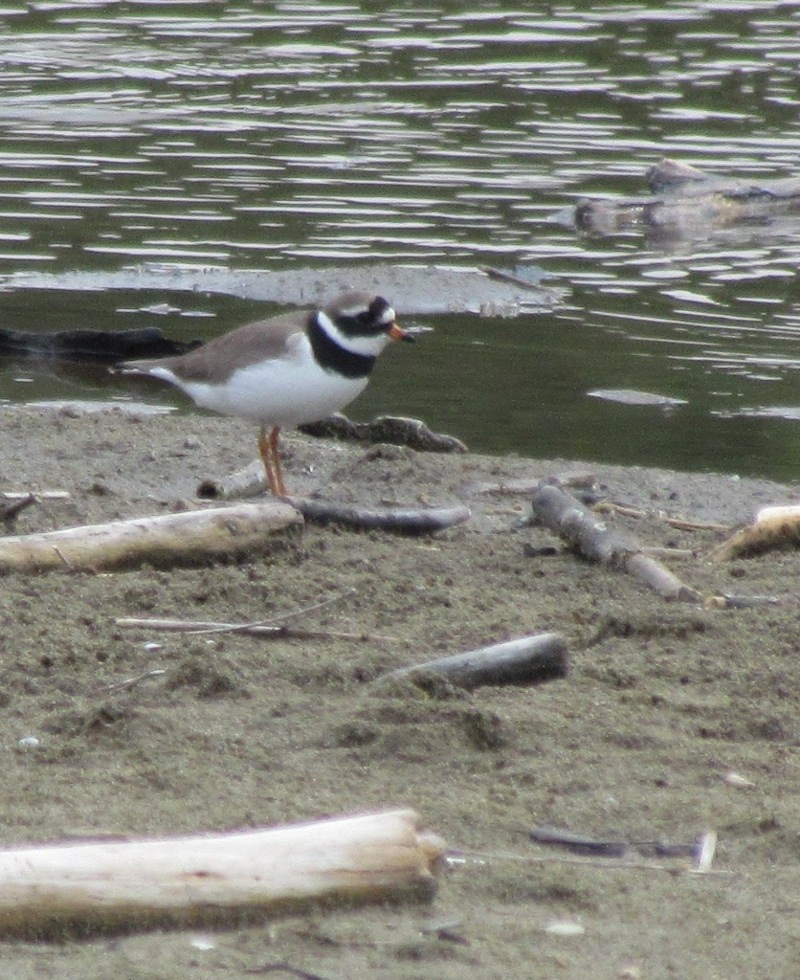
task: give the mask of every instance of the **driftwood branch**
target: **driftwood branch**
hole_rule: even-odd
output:
[[[391,897],[430,898],[435,889],[435,873],[445,855],[445,842],[424,829],[412,810],[399,810],[302,825],[207,836],[30,847],[0,851],[0,934],[58,935],[71,926],[80,932],[218,921],[234,912],[275,913],[322,900],[375,901]]]
[[[377,685],[399,679],[409,679],[416,682],[432,675],[443,678],[455,686],[471,689],[483,685],[536,684],[566,676],[569,668],[567,647],[562,637],[555,633],[546,633],[506,642],[392,671],[378,678]]]
[[[800,544],[800,505],[788,505],[767,507],[760,510],[752,524],[738,530],[711,551],[710,556],[714,561],[725,561],[740,557],[747,557],[782,548],[797,548]]]
[[[701,597],[697,591],[687,586],[672,572],[643,551],[641,545],[632,535],[609,529],[605,523],[585,507],[573,496],[563,489],[552,484],[543,484],[534,493],[532,499],[533,512],[546,526],[559,535],[576,551],[589,560],[623,570],[634,575],[665,598],[671,600],[698,601]]]
[[[302,517],[295,509],[283,503],[267,502],[116,521],[106,524],[73,527],[50,532],[0,538],[0,574],[16,571],[37,572],[59,568],[92,570],[133,568],[145,563],[166,567],[268,550],[277,533],[302,525]]]
[[[335,524],[362,529],[376,529],[408,534],[427,534],[436,532],[468,521],[471,515],[470,509],[462,505],[447,507],[417,508],[401,507],[370,508],[347,504],[306,498],[289,498],[292,505],[297,508],[306,520],[322,524]]]

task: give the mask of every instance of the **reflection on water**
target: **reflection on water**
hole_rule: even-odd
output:
[[[640,195],[647,167],[665,155],[740,178],[793,176],[800,144],[797,73],[800,56],[800,11],[795,3],[700,0],[551,5],[469,4],[283,2],[45,0],[5,4],[0,14],[0,254],[6,282],[2,324],[20,329],[157,326],[184,336],[208,336],[263,311],[263,306],[214,295],[163,292],[39,294],[14,289],[16,272],[110,271],[151,262],[235,270],[369,262],[496,265],[521,271],[539,265],[572,288],[561,309],[508,321],[446,316],[425,317],[437,330],[413,351],[388,358],[357,410],[415,414],[483,449],[794,476],[800,466],[795,427],[800,404],[797,287],[800,223],[790,220],[687,240],[649,241],[637,232],[612,238],[584,236],[552,219],[581,195]],[[1,399],[125,395],[117,381],[41,364],[0,364]],[[588,397],[595,389],[635,390],[687,402],[672,409]]]

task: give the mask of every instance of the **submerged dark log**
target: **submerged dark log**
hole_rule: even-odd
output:
[[[9,354],[77,360],[87,360],[112,363],[130,358],[170,356],[183,353],[199,345],[200,341],[183,342],[167,338],[159,328],[140,328],[120,331],[105,331],[86,329],[66,330],[53,333],[42,333],[0,329],[0,354]]]
[[[406,446],[417,451],[434,452],[467,452],[467,446],[454,436],[434,432],[420,420],[406,417],[388,416],[379,416],[368,422],[354,422],[341,413],[337,413],[321,421],[300,426],[300,431],[315,437],[332,438],[341,440],[374,443],[387,443]]]
[[[649,170],[646,177],[651,196],[616,199],[580,199],[575,207],[574,222],[578,228],[605,234],[612,234],[640,228],[674,234],[690,234],[699,230],[718,229],[749,222],[762,223],[794,213],[800,216],[800,178],[789,178],[756,180],[728,179],[706,174],[694,167],[665,158]]]

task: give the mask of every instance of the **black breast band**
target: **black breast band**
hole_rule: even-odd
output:
[[[376,361],[376,357],[357,353],[345,349],[329,336],[318,322],[316,316],[312,316],[309,324],[308,335],[315,358],[321,367],[326,370],[338,373],[348,378],[364,378],[368,377]]]

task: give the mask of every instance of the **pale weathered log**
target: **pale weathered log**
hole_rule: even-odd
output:
[[[398,898],[430,899],[435,890],[435,874],[447,850],[440,837],[425,830],[414,810],[398,810],[294,826],[217,835],[27,847],[0,851],[0,934],[58,935],[65,928],[89,932],[202,922],[223,922],[234,913],[277,913],[289,909],[293,911],[320,900],[371,901]]]
[[[291,506],[278,502],[267,502],[116,521],[99,525],[78,526],[49,532],[0,538],[0,574],[15,571],[29,572],[56,569],[112,569],[131,568],[146,563],[163,567],[190,564],[209,559],[234,556],[267,550],[274,541],[277,533],[302,525],[302,516]]]
[[[752,524],[738,530],[711,551],[710,556],[714,561],[723,561],[735,558],[751,556],[770,550],[800,546],[800,505],[790,505],[765,507],[758,512]]]
[[[405,678],[416,681],[432,674],[445,679],[453,685],[469,689],[484,685],[521,685],[536,684],[566,676],[569,666],[567,645],[558,633],[545,633],[505,642],[463,653],[392,671],[378,678],[377,684]]]
[[[665,598],[672,600],[698,601],[701,597],[697,591],[687,586],[670,571],[650,556],[643,553],[641,545],[632,535],[610,529],[605,522],[583,506],[577,499],[562,488],[553,484],[542,484],[532,495],[532,511],[546,526],[558,534],[575,550],[585,558],[623,570],[639,578]]]
[[[638,578],[663,597],[669,600],[701,601],[702,597],[700,593],[686,585],[671,571],[649,554],[642,550],[626,558],[624,565],[625,570]]]

